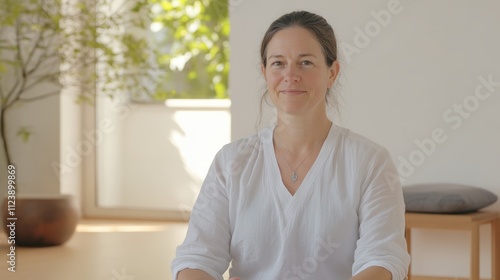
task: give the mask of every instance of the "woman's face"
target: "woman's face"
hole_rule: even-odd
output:
[[[327,66],[321,46],[313,34],[306,29],[299,27],[290,27],[279,31],[275,34],[268,44],[267,49],[267,66],[262,66],[262,71],[266,81],[269,94],[271,100],[276,107],[279,114],[303,115],[321,111],[325,112],[326,98],[327,89],[332,87],[339,69],[338,61],[334,62],[331,67]]]

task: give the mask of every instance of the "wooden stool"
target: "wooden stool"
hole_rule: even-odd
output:
[[[480,263],[479,259],[480,255],[480,240],[479,231],[480,225],[491,223],[492,253],[492,280],[500,280],[500,215],[496,212],[478,212],[466,214],[432,214],[412,213],[406,212],[406,239],[409,252],[411,256],[411,228],[441,229],[448,230],[467,230],[471,231],[471,280],[480,280]],[[408,280],[411,280],[411,269],[409,269],[408,276]]]

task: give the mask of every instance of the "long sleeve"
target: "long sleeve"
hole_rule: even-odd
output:
[[[206,272],[216,279],[223,279],[222,275],[228,267],[231,258],[229,252],[231,233],[230,235],[228,200],[225,176],[228,176],[225,172],[221,153],[219,152],[211,166],[199,194],[192,211],[187,234],[183,244],[178,247],[176,253],[176,257],[172,263],[172,279],[176,279],[177,275],[179,271],[186,268],[199,269]]]
[[[361,195],[358,213],[359,217],[359,239],[357,243],[355,254],[355,261],[353,265],[353,276],[371,266],[382,266],[391,272],[394,280],[406,279],[410,258],[407,252],[404,236],[404,201],[397,171],[388,152],[385,148],[380,148],[367,163],[366,168],[360,168],[367,174],[357,174],[362,180]]]

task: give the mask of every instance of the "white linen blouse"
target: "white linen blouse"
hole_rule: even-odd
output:
[[[231,262],[230,275],[244,280],[303,279],[321,279],[348,280],[354,275],[371,266],[381,266],[390,271],[394,280],[405,279],[410,259],[404,237],[404,202],[396,168],[387,150],[379,145],[345,128],[333,124],[318,156],[295,194],[291,195],[282,182],[273,146],[273,128],[265,128],[255,135],[226,144],[217,154],[210,168],[192,212],[185,241],[177,248],[176,257],[172,263],[172,275],[175,280],[179,271],[186,268],[200,269],[220,280]]]

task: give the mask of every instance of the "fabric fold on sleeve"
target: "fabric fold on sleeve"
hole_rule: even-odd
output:
[[[374,266],[383,267],[391,272],[394,280],[402,280],[406,278],[410,259],[406,246],[404,220],[405,209],[402,191],[397,171],[388,151],[384,148],[380,148],[374,155],[368,165],[372,167],[366,175],[362,189],[361,199],[358,212],[359,218],[359,239],[357,243],[355,254],[355,261],[353,265],[353,275],[357,274],[369,267]]]
[[[192,211],[189,222],[188,230],[185,240],[176,250],[176,257],[172,262],[171,268],[173,279],[176,279],[178,272],[186,268],[199,269],[204,271],[216,279],[223,279],[222,276],[227,269],[231,258],[229,253],[231,233],[230,235],[228,201],[226,179],[229,173],[221,163],[222,152],[220,151],[215,158],[203,183],[198,197]]]

